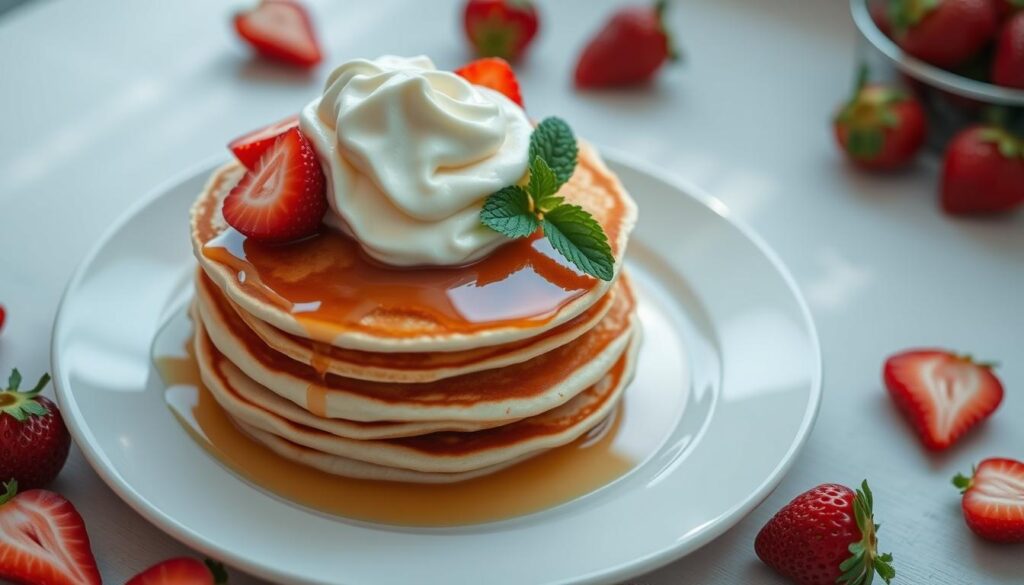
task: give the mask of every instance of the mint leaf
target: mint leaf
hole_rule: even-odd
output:
[[[565,199],[556,195],[559,186],[558,180],[554,172],[541,157],[535,157],[530,166],[530,177],[527,190],[535,203],[535,207],[546,213],[560,204]]]
[[[502,189],[489,196],[485,202],[479,218],[482,224],[512,239],[520,238],[528,236],[535,232],[539,226],[539,221],[531,207],[530,197],[524,189],[518,186],[510,186]]]
[[[534,130],[531,136],[529,151],[530,161],[535,160],[538,156],[542,158],[554,172],[560,186],[569,180],[573,173],[577,164],[578,148],[576,139],[567,123],[558,117],[549,117],[540,122]]]
[[[582,271],[602,280],[609,281],[614,277],[614,259],[606,236],[600,224],[587,212],[577,205],[562,204],[546,214],[542,222],[544,233],[554,248]]]

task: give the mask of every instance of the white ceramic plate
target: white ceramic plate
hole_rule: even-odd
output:
[[[613,156],[609,163],[640,204],[640,218],[627,263],[641,293],[641,314],[647,333],[631,392],[644,396],[652,421],[630,432],[648,433],[643,462],[626,476],[582,498],[538,513],[499,522],[452,528],[414,529],[357,522],[324,515],[296,506],[249,484],[214,460],[187,435],[166,406],[149,354],[155,335],[187,298],[193,261],[187,237],[187,210],[213,166],[208,165],[160,189],[117,223],[90,254],[68,285],[55,325],[52,355],[57,396],[74,438],[95,469],[119,496],[156,525],[197,550],[275,582],[407,584],[412,583],[612,583],[655,568],[705,545],[737,522],[769,494],[793,462],[816,419],[821,389],[820,349],[810,315],[790,276],[774,255],[753,233],[734,222],[721,203]]]

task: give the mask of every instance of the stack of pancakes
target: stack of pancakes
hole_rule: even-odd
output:
[[[322,303],[296,302],[294,292],[301,284],[321,286],[323,299],[341,289],[358,296],[360,279],[351,274],[352,251],[338,252],[347,238],[333,232],[293,249],[271,250],[262,256],[239,244],[241,235],[226,225],[221,214],[221,202],[245,171],[234,162],[216,170],[192,209],[192,243],[200,265],[192,313],[195,323],[195,353],[204,384],[240,430],[279,455],[333,474],[358,478],[433,483],[457,481],[490,473],[542,452],[574,441],[607,419],[630,381],[640,340],[634,292],[621,270],[611,283],[573,273],[568,275],[576,288],[554,307],[536,307],[536,300],[522,299],[528,318],[455,326],[414,304],[437,291],[419,291],[405,308],[386,304],[394,295],[360,299],[358,316],[318,310]],[[619,268],[636,215],[633,201],[591,148],[581,143],[580,165],[559,194],[589,210],[605,229]],[[404,282],[401,268],[388,273],[389,287],[412,287]],[[213,247],[234,248],[232,256],[211,251]],[[564,262],[543,270],[570,271]],[[555,265],[556,255],[537,257]],[[478,273],[475,288],[488,285]],[[505,248],[532,245],[518,240]]]

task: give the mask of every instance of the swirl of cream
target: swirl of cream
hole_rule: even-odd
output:
[[[368,254],[383,263],[401,266],[424,265],[457,265],[475,261],[497,248],[506,239],[479,224],[479,214],[485,197],[503,187],[517,183],[526,172],[531,124],[522,109],[500,93],[473,85],[454,73],[439,70],[427,57],[401,58],[388,56],[373,61],[357,59],[342,64],[329,75],[323,95],[306,106],[300,114],[300,129],[312,142],[326,174],[330,209],[324,221],[354,237]]]

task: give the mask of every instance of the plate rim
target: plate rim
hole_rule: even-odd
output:
[[[823,391],[823,357],[819,334],[807,302],[794,277],[773,248],[746,222],[733,214],[727,205],[692,182],[613,147],[598,144],[597,149],[609,166],[621,166],[651,177],[692,198],[729,224],[754,245],[781,278],[795,301],[813,349],[809,399],[794,438],[780,461],[753,492],[705,526],[696,538],[675,542],[654,552],[610,568],[580,575],[571,582],[597,584],[614,582],[658,569],[707,545],[733,527],[759,505],[775,490],[792,467],[808,441],[820,411]],[[260,564],[207,540],[204,536],[185,526],[151,503],[114,472],[109,461],[93,444],[91,432],[81,427],[78,416],[64,419],[82,455],[105,484],[126,504],[154,526],[182,543],[258,577],[276,581],[297,579],[297,575]],[[65,387],[69,386],[58,349],[59,333],[66,318],[67,299],[70,292],[79,286],[86,275],[86,271],[112,237],[140,213],[169,190],[224,160],[224,154],[205,158],[162,181],[131,205],[104,230],[79,262],[61,293],[51,331],[50,358],[55,395],[61,411],[80,413]]]

